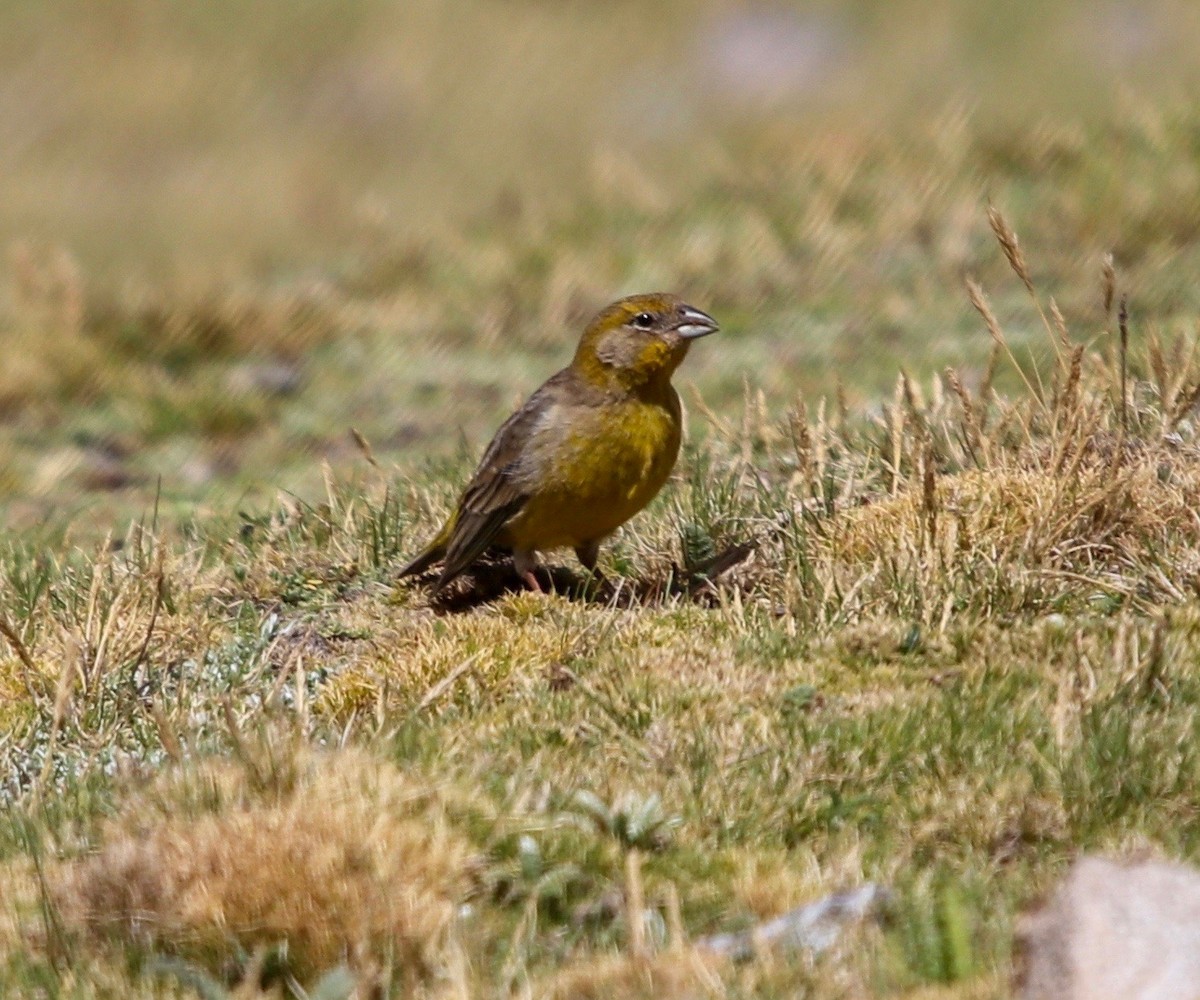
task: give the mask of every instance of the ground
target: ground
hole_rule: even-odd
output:
[[[0,775],[0,991],[6,996],[450,996],[1009,997],[1019,917],[1083,850],[1196,858],[1200,620],[1200,453],[1195,429],[1200,116],[1192,102],[1138,85],[1075,105],[1093,79],[1068,60],[1059,91],[1040,100],[1036,52],[1038,31],[1012,36],[1031,51],[993,54],[987,25],[959,25],[982,51],[977,101],[952,92],[908,109],[839,78],[839,102],[795,117],[716,112],[703,136],[644,138],[644,119],[588,118],[597,148],[571,149],[564,121],[589,89],[574,79],[553,107],[514,100],[556,153],[542,174],[513,151],[514,183],[441,176],[473,146],[426,114],[483,115],[464,92],[424,93],[414,69],[405,105],[437,154],[412,166],[372,117],[398,68],[468,50],[485,62],[499,31],[524,40],[538,73],[565,73],[560,50],[607,65],[628,41],[642,64],[671,50],[622,3],[608,21],[536,5],[469,5],[453,38],[423,8],[397,52],[371,43],[384,16],[370,3],[336,26],[308,7],[287,24],[241,26],[245,52],[272,51],[270,120],[214,124],[236,91],[196,87],[225,45],[200,13],[183,35],[134,4],[119,4],[162,88],[145,92],[158,173],[127,174],[149,140],[131,124],[111,152],[111,197],[48,199],[74,167],[51,151],[2,191],[29,231],[10,245],[0,392]],[[607,586],[589,585],[567,552],[550,556],[553,594],[528,594],[499,557],[437,599],[395,572],[441,522],[492,428],[566,359],[588,313],[623,292],[670,287],[723,322],[679,371],[690,435],[672,482],[601,554]],[[704,951],[703,940],[871,880],[891,890],[885,910],[819,957],[772,952],[729,966]],[[885,33],[866,5],[796,23],[827,40],[859,23],[877,90],[914,77],[921,32]],[[88,67],[109,27],[54,35],[46,12],[21,23],[79,77],[63,77],[115,123],[128,92]],[[380,217],[306,239],[289,197],[333,218],[379,184]],[[380,179],[412,168],[406,182],[461,204],[419,229],[400,222],[401,191]],[[222,129],[193,214],[178,173],[191,132]],[[359,156],[324,147],[284,97],[301,85]],[[1195,68],[1151,19],[1149,60],[1187,81]],[[238,203],[234,174],[287,175],[275,201]],[[131,246],[111,228],[143,194],[155,207]],[[744,30],[714,5],[698,37]],[[489,87],[517,65],[506,57],[479,70]],[[1044,45],[1075,23],[1067,3]],[[689,21],[670,4],[670,38]]]

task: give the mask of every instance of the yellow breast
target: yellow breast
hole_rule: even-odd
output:
[[[680,444],[681,424],[678,399],[673,390],[661,402],[630,399],[603,406],[550,414],[533,451],[533,465],[537,470],[536,485],[525,508],[503,530],[502,544],[539,550],[581,545],[604,538],[648,504],[664,485],[676,460]]]

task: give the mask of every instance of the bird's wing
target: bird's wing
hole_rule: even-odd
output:
[[[447,546],[442,572],[437,583],[439,588],[469,567],[495,539],[505,523],[518,514],[529,500],[534,483],[525,473],[522,463],[542,418],[555,403],[566,380],[566,372],[560,372],[534,393],[525,404],[501,426],[486,451],[459,504],[452,533]]]

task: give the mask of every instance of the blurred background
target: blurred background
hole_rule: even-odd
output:
[[[739,420],[747,396],[768,415],[834,393],[868,411],[890,396],[899,367],[925,378],[952,363],[969,378],[987,357],[988,337],[962,290],[968,272],[984,281],[1012,338],[1037,350],[1044,333],[996,250],[985,217],[989,199],[1018,231],[1043,295],[1056,298],[1078,338],[1104,336],[1112,324],[1100,304],[1100,259],[1111,250],[1140,335],[1194,331],[1200,310],[1200,107],[1200,7],[1189,0],[829,0],[822,2],[567,0],[260,0],[252,5],[213,0],[0,4],[0,220],[5,252],[0,298],[0,515],[15,530],[72,522],[113,526],[158,500],[162,513],[231,512],[287,491],[319,497],[326,462],[338,478],[409,474],[433,461],[469,462],[513,405],[567,359],[589,313],[622,293],[674,288],[723,320],[724,334],[697,347],[679,379],[720,418]],[[350,428],[368,442],[378,467],[368,463]]]

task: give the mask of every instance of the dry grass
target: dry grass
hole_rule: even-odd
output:
[[[85,855],[56,866],[49,876],[50,896],[66,931],[193,959],[225,973],[232,954],[251,955],[264,948],[279,950],[281,965],[301,983],[344,962],[365,982],[395,976],[413,985],[445,974],[459,943],[457,915],[471,885],[472,853],[469,843],[452,827],[441,790],[356,751],[306,753],[235,763],[213,760],[168,772],[116,802],[116,813],[97,828]]]
[[[900,564],[897,572],[923,579],[930,595],[944,593],[951,602],[968,592],[969,576],[1009,581],[1016,607],[1059,606],[1080,588],[1143,604],[1179,598],[1195,586],[1196,538],[1189,522],[1200,496],[1200,461],[1189,455],[1163,470],[1167,454],[1136,457],[1120,470],[1104,467],[1081,470],[1072,482],[1039,470],[975,471],[940,478],[932,498],[908,493],[873,504],[839,518],[831,533],[831,547],[850,585],[859,582],[864,564],[882,574],[881,551]],[[934,600],[930,612],[940,613],[945,602]],[[861,587],[864,602],[871,600],[870,587]]]
[[[1132,118],[1130,92],[1156,109],[1172,96],[1186,100],[1198,66],[1191,35],[1197,14],[1187,0],[1166,0],[1133,16],[1071,0],[1052,9],[1024,1],[984,13],[969,3],[954,4],[931,34],[925,0],[862,7],[753,10],[716,0],[560,10],[532,4],[465,3],[448,13],[430,0],[397,6],[377,0],[353,0],[335,14],[273,0],[227,16],[198,5],[176,20],[122,0],[103,12],[43,8],[5,12],[0,26],[9,139],[3,151],[0,202],[11,234],[54,239],[78,249],[84,269],[117,286],[133,275],[277,274],[315,259],[322,265],[368,253],[399,231],[415,233],[476,218],[498,199],[509,213],[543,214],[554,197],[573,198],[592,182],[618,188],[627,204],[663,204],[677,191],[692,198],[715,163],[736,158],[743,174],[759,159],[712,140],[733,119],[740,133],[801,127],[806,145],[887,120],[889,132],[931,100],[980,107],[996,134],[988,140],[999,163],[1044,170],[1087,144],[1075,115]],[[932,179],[893,199],[899,219],[911,219],[914,196],[946,194]],[[764,33],[772,37],[766,56],[749,72],[738,55]],[[767,232],[764,249],[779,239],[772,225],[747,224],[740,239]],[[1190,193],[1188,172],[1163,178],[1174,195]],[[703,260],[712,229],[698,226],[695,256]],[[817,205],[815,214],[840,212],[836,190]],[[954,154],[954,113],[948,113],[943,148]],[[1121,147],[1126,176],[1137,142]],[[596,87],[618,66],[620,86]],[[1091,206],[1102,217],[1115,198]]]
[[[605,550],[616,593],[512,594],[503,562],[483,570],[451,601],[431,606],[421,587],[393,588],[389,574],[411,541],[435,525],[452,493],[455,469],[366,490],[328,476],[321,504],[286,501],[266,515],[212,524],[181,543],[136,527],[115,551],[6,554],[2,678],[13,691],[10,798],[36,810],[9,833],[4,974],[86,977],[113,995],[145,989],[152,973],[217,976],[245,993],[316,981],[344,964],[358,985],[450,996],[495,996],[495,984],[556,998],[612,995],[688,997],[877,996],[948,981],[953,996],[1002,996],[1013,915],[1076,846],[1120,847],[1145,836],[1190,851],[1196,691],[1184,667],[1199,637],[1191,584],[1200,563],[1193,405],[1200,375],[1187,339],[1128,352],[1078,345],[1053,305],[1041,306],[1036,287],[1030,310],[1055,345],[1040,378],[1023,368],[1016,396],[994,387],[1020,356],[978,285],[973,291],[997,358],[995,371],[898,382],[889,404],[864,415],[847,403],[802,403],[782,418],[754,391],[735,418],[699,407],[713,434],[687,461],[670,494]],[[689,945],[707,933],[749,924],[867,878],[897,887],[897,913],[885,928],[853,936],[822,960],[765,954],[739,967],[716,967]],[[264,713],[291,717],[287,744],[246,745]],[[750,539],[753,554],[712,581],[701,576],[721,552]],[[52,919],[43,916],[28,859],[45,865]],[[375,749],[315,752],[305,745],[362,742]],[[629,881],[634,854],[644,852],[644,884]],[[996,212],[1002,247],[1016,238]]]
[[[0,866],[0,956],[7,958],[28,945],[29,928],[33,925],[38,906],[38,883],[34,864],[30,858],[22,858],[14,862]]]
[[[1195,312],[1190,243],[1180,237],[1195,214],[1189,117],[1168,102],[1093,124],[1065,120],[1008,134],[986,117],[950,109],[882,131],[855,118],[815,131],[793,121],[713,140],[727,144],[708,162],[699,193],[675,189],[665,168],[645,200],[632,180],[586,175],[569,212],[495,208],[468,226],[417,237],[394,226],[310,273],[228,279],[160,278],[113,289],[82,258],[32,239],[8,255],[10,293],[0,320],[10,362],[0,377],[0,499],[14,524],[39,527],[49,514],[78,524],[81,510],[112,520],[159,507],[172,523],[204,502],[210,511],[270,503],[280,486],[310,500],[321,495],[323,461],[341,478],[376,479],[350,435],[361,431],[387,476],[410,475],[426,455],[442,461],[475,452],[523,395],[565,361],[586,314],[620,292],[654,286],[673,287],[715,311],[726,333],[694,350],[680,378],[694,381],[712,410],[729,418],[749,381],[776,418],[803,392],[814,412],[819,396],[840,394],[857,412],[887,392],[902,365],[921,386],[949,364],[973,396],[988,367],[989,346],[960,287],[964,271],[998,293],[987,309],[1032,383],[1068,354],[1059,337],[1045,339],[1041,319],[1070,326],[1078,345],[1106,332],[1116,337],[1117,275],[1131,299],[1133,343],[1180,338]],[[980,188],[1011,216],[1025,277],[1006,288]],[[1026,311],[1027,282],[1052,274],[1056,299]],[[1012,394],[1022,382],[1012,365],[1003,365],[995,388]],[[1125,148],[1119,184],[1106,150]]]
[[[232,290],[203,293],[148,291],[115,295],[86,287],[78,265],[63,251],[36,250],[21,244],[12,247],[9,262],[12,286],[7,317],[15,362],[7,366],[0,381],[0,416],[47,423],[68,406],[101,407],[119,398],[123,405],[149,408],[175,399],[180,379],[203,390],[203,376],[188,370],[250,360],[265,372],[268,364],[279,366],[274,385],[265,373],[256,384],[238,367],[224,374],[224,390],[238,396],[251,427],[262,419],[254,409],[298,389],[299,359],[339,335],[346,336],[344,304],[330,286],[317,284],[269,293]],[[237,410],[229,403],[193,429],[216,436],[244,433],[248,427],[221,423]],[[188,409],[185,398],[172,408],[181,420],[176,426],[159,426],[158,434],[187,432]],[[294,367],[290,382],[285,381],[288,366]]]
[[[680,511],[705,530],[756,536],[763,545],[751,566],[734,574],[773,597],[794,587],[810,621],[842,623],[879,614],[903,617],[940,632],[961,611],[988,618],[1066,609],[1099,599],[1142,609],[1191,596],[1200,562],[1200,525],[1194,515],[1200,496],[1200,455],[1193,434],[1199,379],[1193,337],[1184,335],[1165,347],[1154,338],[1140,351],[1128,353],[1125,323],[1090,344],[1075,342],[1053,300],[1043,308],[1015,234],[994,207],[990,219],[1008,263],[1027,290],[1055,361],[1043,372],[1023,364],[977,283],[968,288],[993,341],[993,362],[973,388],[953,369],[931,379],[928,392],[902,373],[890,405],[866,425],[820,406],[814,418],[802,403],[781,428],[758,399],[747,398],[744,420],[714,425],[733,455],[723,509]],[[1005,399],[992,386],[998,358],[1006,358],[1026,388],[1022,397]],[[1105,300],[1112,302],[1111,276],[1106,270]],[[779,574],[800,560],[801,574]],[[789,443],[793,455],[771,461]],[[738,494],[755,500],[730,503]]]
[[[576,963],[559,974],[541,990],[535,991],[535,995],[550,1000],[599,1000],[612,997],[635,998],[663,998],[667,1000],[696,1000],[728,996],[717,970],[718,965],[709,957],[687,950],[661,954],[652,958],[631,956],[608,956]]]
[[[43,559],[9,553],[3,676],[18,696],[11,721],[31,752],[12,750],[14,794],[49,808],[100,760],[120,770],[130,757],[167,767],[162,777],[116,787],[109,817],[59,828],[51,898],[84,952],[174,954],[224,975],[286,944],[286,969],[307,982],[346,960],[359,976],[472,991],[491,974],[557,996],[638,990],[677,995],[776,995],[804,982],[863,996],[873,975],[893,983],[987,971],[946,927],[965,919],[930,858],[1017,869],[1081,841],[1109,843],[1183,813],[1192,761],[1177,749],[1196,712],[1179,662],[1197,637],[1191,582],[1200,563],[1193,403],[1200,376],[1187,340],[1129,353],[1076,346],[1065,323],[1034,294],[1030,308],[1056,346],[1042,382],[1025,370],[1016,397],[951,371],[923,385],[903,375],[889,403],[874,414],[818,403],[780,419],[751,391],[738,419],[711,413],[713,436],[661,502],[606,550],[616,593],[508,594],[504,563],[480,571],[452,601],[431,607],[421,587],[391,588],[394,561],[444,513],[449,476],[408,481],[380,495],[328,480],[322,504],[283,503],[273,514],[175,544],[135,527],[118,549]],[[645,891],[661,917],[666,886],[677,886],[691,937],[731,919],[758,920],[860,879],[910,880],[901,927],[847,966],[757,963],[719,976],[687,950],[657,953],[609,901],[630,898],[623,870],[630,822],[654,799]],[[501,821],[479,840],[456,821],[439,786],[357,751],[265,755],[238,736],[267,706],[290,714],[305,740],[392,740],[421,770],[490,799]],[[1000,366],[1020,361],[979,286],[973,288]],[[752,555],[711,582],[697,576],[722,549],[751,539]],[[1113,752],[1155,772],[1104,793]],[[1012,739],[1010,727],[1024,734],[1015,758],[993,773],[977,764]],[[477,875],[479,917],[467,937],[455,910]],[[1008,907],[1043,879],[1047,861],[1016,881]],[[897,810],[907,815],[902,839],[871,830]],[[597,795],[601,812],[581,821],[572,794]],[[1006,917],[979,949],[1003,951]],[[195,755],[211,747],[233,747],[237,763]],[[1002,247],[1016,237],[996,212]],[[28,907],[14,934],[30,935]],[[913,757],[940,762],[914,773]]]

